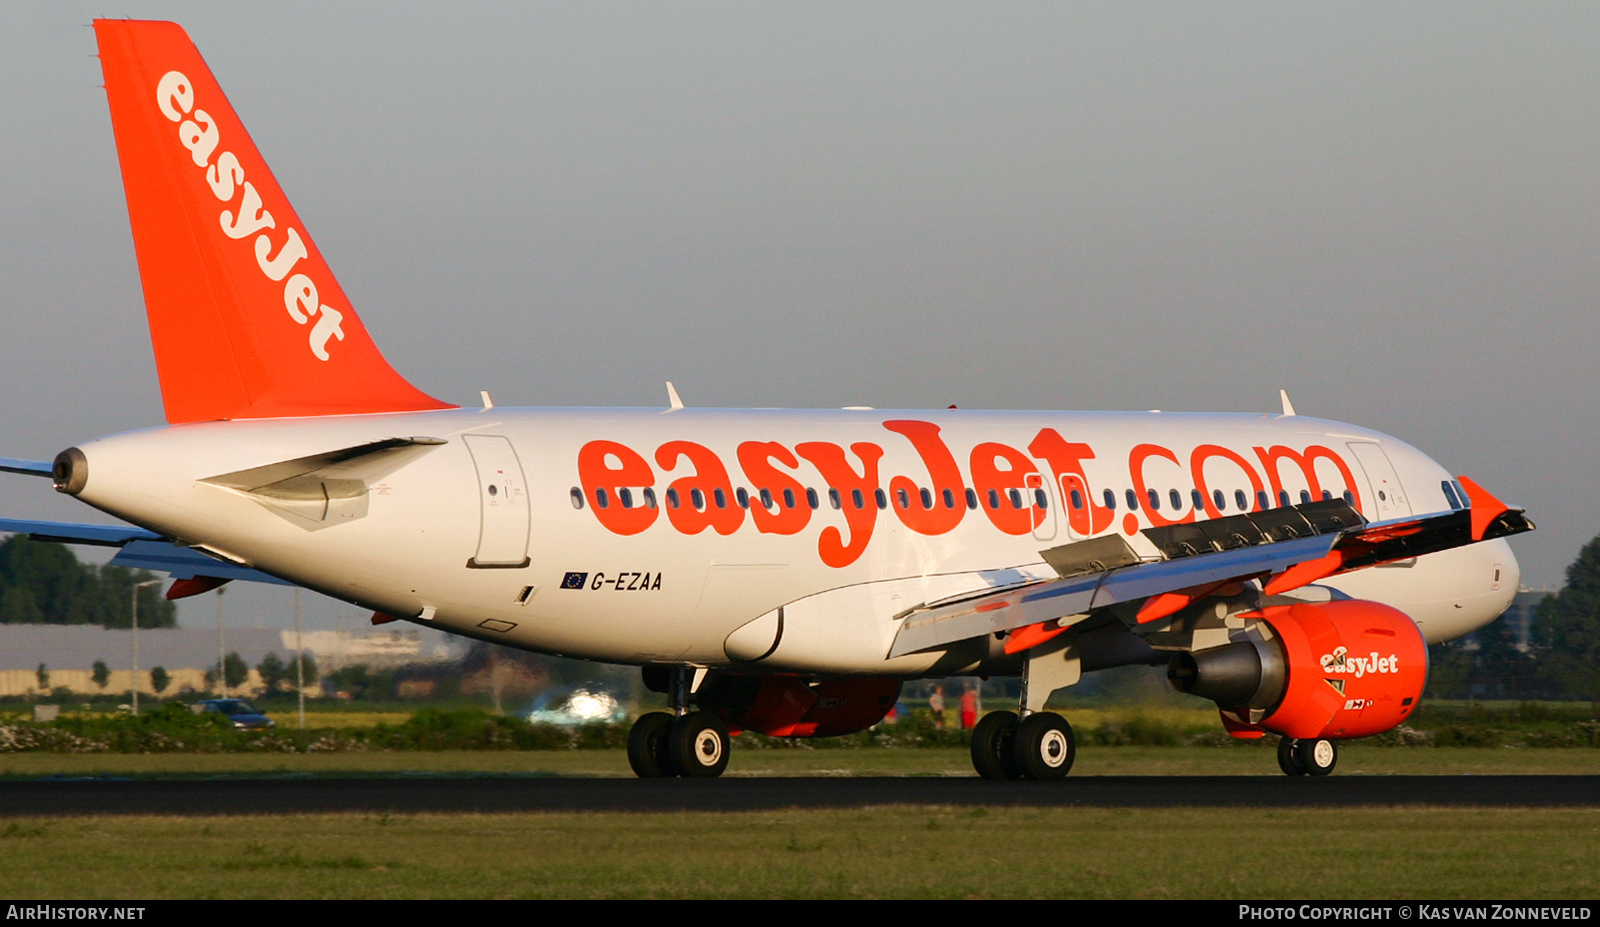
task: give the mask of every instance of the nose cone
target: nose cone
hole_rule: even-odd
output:
[[[1462,561],[1457,569],[1462,592],[1438,620],[1424,626],[1425,635],[1431,644],[1465,635],[1489,625],[1505,612],[1520,588],[1520,568],[1508,542],[1504,538],[1472,545],[1462,549]]]

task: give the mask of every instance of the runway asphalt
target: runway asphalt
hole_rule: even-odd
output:
[[[897,805],[1147,807],[1336,807],[1412,805],[1509,807],[1600,806],[1600,776],[1334,776],[1326,778],[1252,777],[1072,777],[1060,782],[997,782],[974,778],[726,778],[711,780],[656,780],[503,776],[346,778],[66,779],[17,780],[0,783],[0,817],[105,814],[207,815],[354,812],[439,813],[542,811],[728,811]]]

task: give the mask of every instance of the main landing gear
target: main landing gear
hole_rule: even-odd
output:
[[[1015,712],[997,711],[984,716],[973,730],[971,753],[974,767],[982,777],[995,780],[1006,779],[1055,780],[1065,778],[1075,759],[1076,746],[1073,731],[1064,718],[1052,712],[1035,711],[1020,719]]]
[[[1336,742],[1328,739],[1298,739],[1283,737],[1278,743],[1277,756],[1280,769],[1286,774],[1292,776],[1306,775],[1315,776],[1326,776],[1332,772],[1337,763],[1338,751]]]
[[[690,669],[673,669],[671,678],[669,696],[673,706],[673,712],[651,712],[640,717],[632,727],[628,741],[628,758],[633,771],[641,778],[677,777],[696,778],[713,778],[721,775],[728,765],[731,745],[727,727],[719,717],[707,711],[688,711],[688,697],[691,686]]]

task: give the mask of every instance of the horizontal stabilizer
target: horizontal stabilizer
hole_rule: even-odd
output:
[[[182,547],[167,541],[136,540],[127,544],[111,561],[112,565],[168,573],[176,580],[188,580],[198,578],[210,578],[220,580],[237,580],[282,585],[294,585],[286,581],[254,569],[214,558],[192,548]]]
[[[102,546],[120,547],[134,540],[162,541],[161,535],[130,525],[106,525],[66,523],[45,521],[10,519],[0,519],[0,532],[25,535],[34,540]]]
[[[169,573],[174,579],[191,579],[197,577],[212,577],[223,580],[240,580],[273,584],[292,585],[286,581],[254,569],[214,558],[194,549],[180,546],[148,530],[129,525],[99,525],[11,519],[0,519],[0,533],[22,534],[34,540],[122,548],[111,560],[113,566]]]
[[[45,461],[38,461],[8,458],[0,458],[0,472],[7,472],[18,473],[32,476],[49,477],[53,475],[52,463]]]

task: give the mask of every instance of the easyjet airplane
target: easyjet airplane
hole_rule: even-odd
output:
[[[754,411],[686,408],[670,387],[667,409],[459,408],[421,393],[386,363],[189,38],[173,23],[100,21],[95,24],[168,425],[83,442],[47,462],[3,460],[5,470],[51,477],[57,490],[124,521],[125,527],[6,521],[5,530],[122,548],[113,562],[170,571],[176,598],[239,579],[293,583],[374,610],[374,621],[405,620],[524,649],[638,666],[672,707],[635,722],[628,753],[639,776],[717,776],[727,765],[730,729],[803,737],[859,732],[884,718],[906,680],[954,675],[1020,676],[1019,710],[988,713],[973,734],[973,764],[984,777],[1052,779],[1066,775],[1076,752],[1071,726],[1044,703],[1086,673],[1122,665],[1165,666],[1174,686],[1219,705],[1222,725],[1237,738],[1281,737],[1278,759],[1286,774],[1326,774],[1336,764],[1336,741],[1390,730],[1414,712],[1427,675],[1427,643],[1464,635],[1499,616],[1518,587],[1518,568],[1504,537],[1533,528],[1525,517],[1399,440],[1364,428],[1298,416],[1283,396],[1281,415],[840,410]]]

